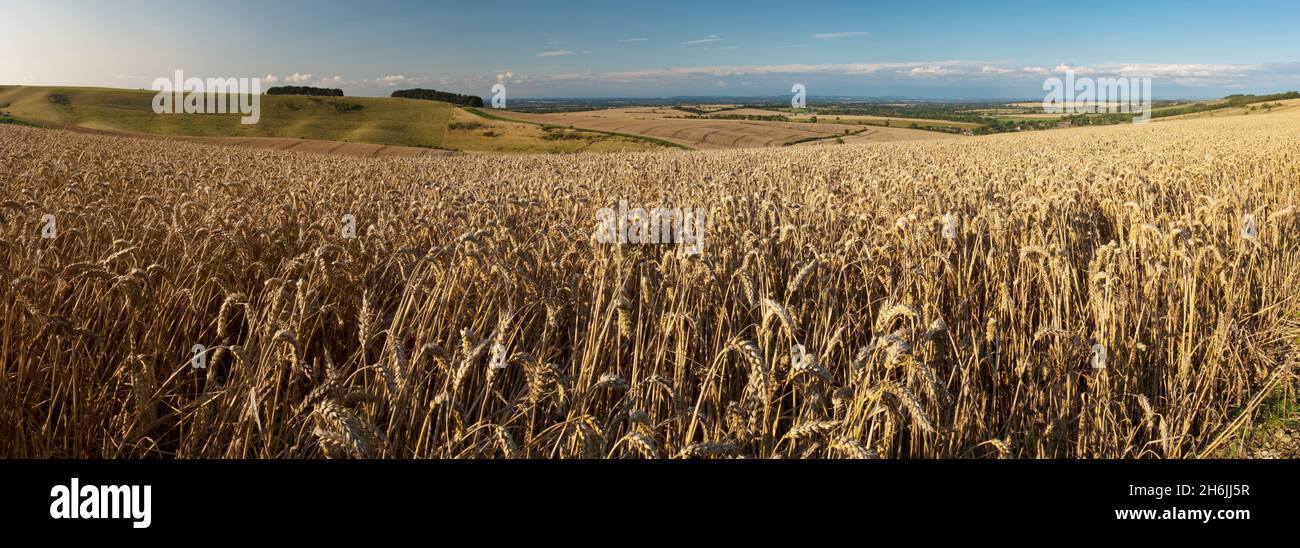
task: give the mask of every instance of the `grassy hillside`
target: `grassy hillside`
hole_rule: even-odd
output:
[[[482,151],[547,153],[643,150],[676,145],[648,138],[591,131],[554,132],[533,124],[488,122],[443,102],[398,98],[261,96],[261,118],[257,124],[241,125],[239,114],[155,114],[152,110],[153,91],[98,88],[0,86],[0,123],[64,125],[116,132],[205,137],[257,137],[302,139]]]
[[[1210,110],[1169,116],[1160,119],[1165,120],[1176,120],[1198,118],[1208,118],[1260,114],[1266,114],[1300,108],[1300,99],[1289,99],[1287,100],[1267,101],[1258,103],[1239,105],[1232,105],[1225,101],[1218,101],[1223,107]]]
[[[240,115],[156,114],[152,111],[153,91],[93,88],[0,86],[0,105],[8,104],[0,109],[19,119],[120,132],[219,137],[287,137],[440,148],[452,107],[446,103],[418,100],[386,98],[277,96],[261,96],[261,121],[252,125],[240,125]]]

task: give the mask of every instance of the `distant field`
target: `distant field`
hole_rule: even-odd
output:
[[[755,108],[733,108],[733,109],[714,111],[709,116],[716,116],[720,117],[725,116],[786,116],[790,113],[779,111]]]
[[[849,123],[859,123],[873,125],[884,125],[887,121],[890,127],[908,127],[914,123],[921,127],[955,128],[960,129],[973,129],[980,126],[974,123],[927,119],[917,119],[860,115],[817,115],[818,123],[836,123],[840,122]],[[805,120],[809,118],[800,116],[793,119],[800,120]]]
[[[784,122],[696,118],[685,118],[683,112],[668,108],[634,107],[592,111],[544,114],[492,111],[491,114],[510,119],[652,137],[700,149],[758,148],[782,146],[838,137],[846,138],[865,129],[859,124],[853,124]],[[870,132],[880,140],[895,140],[922,137],[898,132]],[[758,115],[785,115],[781,112],[756,109],[738,109],[723,114]],[[920,132],[931,134],[926,138],[950,138],[955,136],[947,134]],[[870,140],[864,136],[860,141]]]
[[[1043,101],[1033,101],[1031,102],[1024,102],[1008,103],[1007,106],[1021,108],[1026,108],[1041,109],[1043,105]],[[1065,102],[1064,105],[1068,107],[1072,107],[1077,104],[1083,104],[1076,102]]]
[[[854,144],[917,141],[947,140],[961,137],[953,134],[896,127],[873,126],[858,133],[833,139],[828,139],[799,143],[795,146],[821,146],[838,145],[841,141],[845,144]]]
[[[1032,113],[1030,114],[1002,114],[994,116],[995,118],[1004,119],[1048,120],[1062,118],[1065,114],[1055,113]]]
[[[493,119],[472,113],[462,108],[455,108],[443,138],[444,146],[458,150],[496,152],[603,152],[648,150],[661,148],[665,146],[648,140],[627,137],[598,132],[555,127],[548,127],[535,123],[527,123]]]
[[[744,110],[739,108],[742,105],[726,104],[701,104],[699,105],[683,105],[687,108],[692,108],[708,112],[732,111],[735,110]]]
[[[739,108],[720,111],[711,114],[710,116],[722,118],[729,116],[785,116],[796,122],[812,123],[811,118],[815,115],[818,123],[841,123],[851,125],[883,125],[887,122],[893,127],[907,127],[914,123],[924,127],[971,129],[978,127],[979,124],[941,120],[904,118],[862,115],[816,115],[758,108]]]

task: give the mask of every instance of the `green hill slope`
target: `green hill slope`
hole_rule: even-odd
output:
[[[155,114],[152,110],[153,91],[65,87],[0,86],[0,109],[19,119],[119,132],[218,137],[268,137],[301,138],[440,148],[452,108],[446,103],[411,99],[344,97],[261,96],[261,121],[252,125],[241,125],[239,114]]]

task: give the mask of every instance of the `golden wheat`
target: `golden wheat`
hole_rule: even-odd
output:
[[[12,457],[505,457],[539,458],[630,457],[1180,457],[1216,455],[1263,393],[1293,379],[1300,303],[1300,217],[1293,215],[1300,177],[1300,114],[1282,114],[1050,132],[940,142],[732,151],[357,159],[0,127],[0,262],[4,308],[0,332],[0,455]],[[619,202],[705,208],[706,235],[701,256],[684,255],[670,245],[592,245],[597,209]],[[192,346],[209,348],[207,371],[190,367]],[[41,238],[45,214],[58,221],[55,238]],[[342,230],[345,214],[356,220],[354,236]]]

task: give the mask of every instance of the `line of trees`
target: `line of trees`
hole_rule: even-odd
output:
[[[394,91],[391,96],[397,98],[407,98],[446,102],[459,105],[473,107],[484,107],[483,98],[476,96],[459,94],[428,89],[416,88],[417,89],[400,90]]]
[[[279,86],[267,88],[266,95],[291,95],[314,96],[324,96],[341,97],[345,95],[341,89],[325,88],[321,88],[306,86]]]

